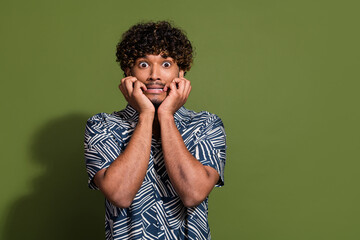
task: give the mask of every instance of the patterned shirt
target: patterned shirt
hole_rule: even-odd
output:
[[[105,216],[105,233],[106,239],[125,239],[129,240],[142,239],[164,239],[168,240],[189,239],[210,239],[210,231],[208,223],[208,197],[197,207],[185,208],[171,183],[165,167],[161,144],[161,140],[152,139],[150,158],[145,178],[130,207],[126,208],[117,208],[106,199],[105,204],[106,209]],[[129,105],[123,110],[112,114],[100,113],[90,118],[87,122],[85,133],[85,156],[89,188],[98,189],[93,180],[96,173],[100,170],[108,167],[125,149],[130,139],[138,121],[138,112]],[[204,111],[199,113],[181,107],[174,115],[175,123],[189,152],[204,165],[213,167],[219,174],[220,178],[216,186],[224,186],[224,171],[226,152],[225,132],[221,119],[217,116]]]

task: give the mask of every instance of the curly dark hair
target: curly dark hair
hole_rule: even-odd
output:
[[[173,58],[181,70],[187,71],[190,70],[193,59],[193,50],[190,42],[183,31],[177,28],[171,26],[170,22],[164,21],[157,22],[153,22],[139,23],[131,27],[128,31],[124,33],[121,40],[117,45],[116,56],[121,68],[124,71],[133,67],[136,59],[151,54],[157,55],[160,54]]]

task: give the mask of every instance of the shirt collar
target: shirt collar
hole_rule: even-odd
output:
[[[129,104],[127,104],[126,108],[122,111],[121,111],[124,118],[127,119],[131,119],[135,121],[138,121],[139,113]]]

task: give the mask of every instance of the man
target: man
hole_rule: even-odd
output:
[[[117,60],[125,74],[119,87],[128,104],[124,110],[111,114],[99,113],[88,120],[85,133],[85,156],[90,188],[99,189],[106,196],[106,208],[105,221],[106,239],[210,239],[210,232],[207,218],[208,196],[214,186],[222,186],[224,182],[225,149],[226,149],[224,128],[220,118],[207,112],[196,113],[183,107],[191,91],[190,81],[185,78],[185,71],[190,70],[192,61],[192,47],[190,42],[182,31],[173,27],[167,22],[149,22],[135,25],[125,32],[117,48]]]

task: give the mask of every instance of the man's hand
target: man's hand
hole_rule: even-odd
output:
[[[171,116],[181,107],[185,104],[189,95],[191,90],[191,86],[190,81],[184,78],[184,71],[181,70],[179,74],[179,78],[176,78],[171,82],[169,86],[170,90],[168,95],[158,108],[158,116],[171,115]]]
[[[155,110],[154,106],[148,98],[144,95],[143,91],[147,90],[146,86],[135,77],[131,76],[129,76],[122,79],[119,88],[122,93],[129,104],[140,113],[150,113],[154,114]]]
[[[190,81],[184,78],[183,71],[179,73],[179,78],[175,78],[169,86],[170,90],[168,95],[158,108],[158,118],[160,126],[162,148],[166,170],[171,182],[183,203],[187,207],[194,207],[200,204],[209,194],[219,179],[219,174],[215,169],[209,166],[205,166],[189,152],[177,127],[174,120],[174,114],[179,108],[185,104],[191,90]]]

